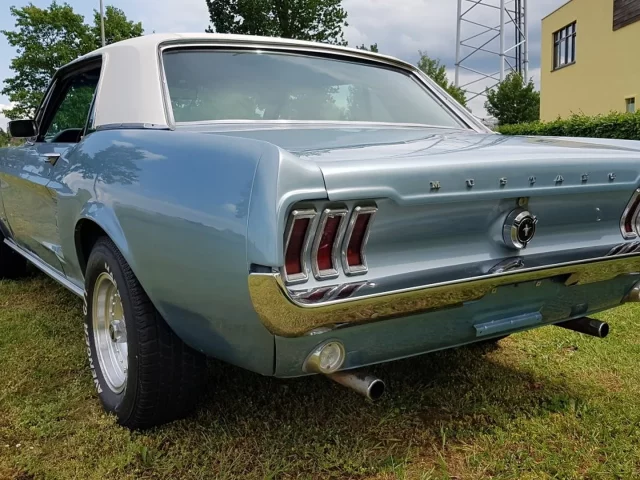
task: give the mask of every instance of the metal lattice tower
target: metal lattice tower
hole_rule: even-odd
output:
[[[486,89],[496,86],[511,71],[519,72],[528,80],[528,49],[527,0],[458,0],[455,84],[467,91],[468,101],[485,94]],[[461,71],[471,74],[468,80],[461,84]]]

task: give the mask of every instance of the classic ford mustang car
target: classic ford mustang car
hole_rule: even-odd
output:
[[[364,51],[290,40],[209,34],[151,35],[114,44],[80,58],[57,71],[34,119],[10,122],[11,135],[26,138],[24,146],[0,150],[0,277],[19,277],[27,260],[84,299],[86,346],[94,382],[103,406],[128,428],[143,428],[182,416],[192,407],[204,380],[204,358],[209,355],[264,375],[292,377],[319,372],[374,399],[385,389],[381,380],[353,369],[554,324],[603,338],[609,327],[587,315],[640,299],[640,144],[628,141],[504,137],[492,133],[414,67],[396,59]]]

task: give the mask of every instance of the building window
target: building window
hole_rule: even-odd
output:
[[[576,55],[576,22],[573,23],[554,33],[554,69],[556,69],[575,63]]]
[[[625,100],[626,104],[626,112],[629,113],[635,113],[636,111],[635,101],[635,97],[630,97],[632,98],[628,98]]]

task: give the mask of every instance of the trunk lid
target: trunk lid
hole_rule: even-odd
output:
[[[401,142],[379,143],[389,132],[377,132],[377,143],[361,143],[343,147],[293,150],[298,157],[317,163],[322,170],[330,200],[383,197],[392,199],[401,204],[415,204],[468,201],[493,198],[542,196],[626,190],[631,191],[638,183],[640,160],[640,145],[634,142],[504,136],[458,132],[425,134],[422,138],[408,139]]]
[[[367,199],[375,201],[379,210],[370,232],[367,253],[369,272],[366,277],[384,290],[485,275],[506,259],[521,258],[523,267],[536,267],[605,256],[624,241],[620,229],[620,218],[639,181],[640,142],[565,138],[513,137],[446,129],[313,126],[281,127],[218,132],[226,135],[241,136],[269,142],[301,160],[317,165],[322,172],[329,201],[346,205],[350,210]],[[535,236],[526,249],[515,250],[502,239],[507,217],[520,205],[539,218]],[[311,279],[305,287],[323,283]],[[336,282],[349,280],[342,275]]]
[[[320,125],[264,125],[259,127],[250,124],[243,126],[235,125],[219,127],[214,133],[209,126],[205,132],[250,138],[274,144],[301,159],[317,164],[323,173],[328,195],[331,200],[345,200],[365,198],[390,198],[400,204],[415,204],[469,201],[480,199],[630,190],[638,184],[640,167],[640,142],[618,140],[539,137],[513,137],[442,128],[380,127]]]

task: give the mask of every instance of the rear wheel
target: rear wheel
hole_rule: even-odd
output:
[[[14,250],[4,243],[4,236],[0,233],[0,279],[14,279],[25,275],[27,266],[27,262],[26,259],[16,252]]]
[[[95,386],[104,407],[107,411],[115,414],[119,424],[133,429],[146,428],[168,422],[187,415],[194,407],[203,384],[205,369],[205,357],[186,345],[176,336],[156,310],[121,254],[109,238],[103,237],[97,241],[88,260],[85,283],[85,329],[90,365]]]

